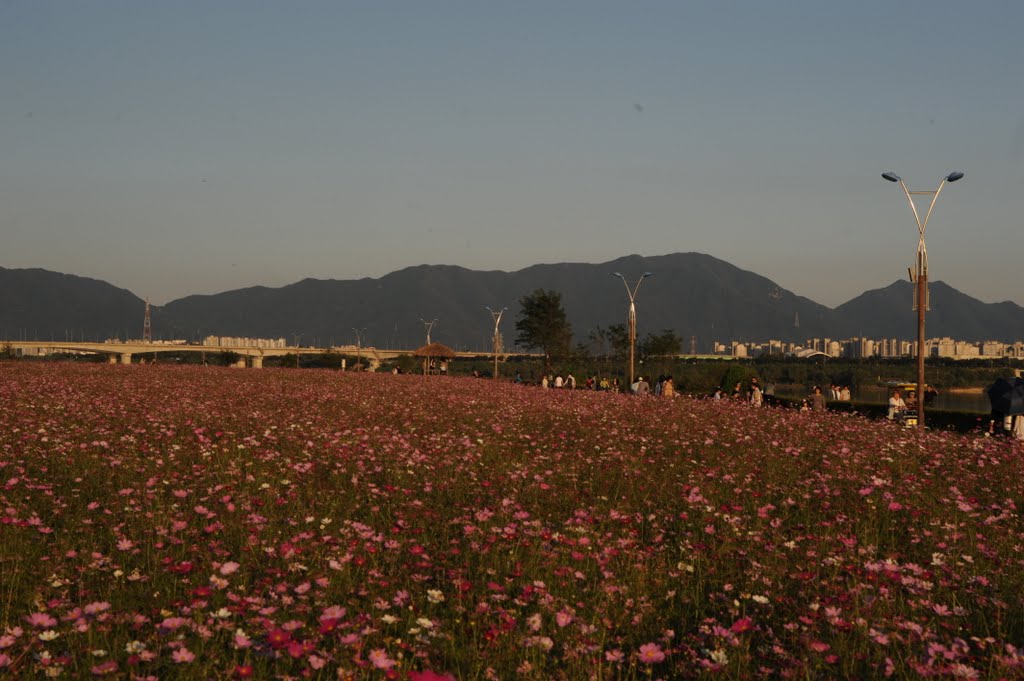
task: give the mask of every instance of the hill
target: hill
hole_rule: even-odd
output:
[[[621,281],[612,274],[619,271],[632,282],[647,270],[654,275],[645,280],[636,298],[639,335],[671,328],[688,342],[696,336],[698,351],[708,351],[712,340],[767,340],[799,341],[813,337],[846,338],[850,336],[916,338],[916,323],[911,307],[912,285],[905,281],[867,292],[833,310],[782,288],[771,280],[703,253],[681,253],[650,257],[631,255],[600,264],[575,263],[541,264],[513,272],[477,271],[450,265],[423,265],[405,268],[376,279],[338,280],[307,279],[279,288],[257,286],[210,295],[188,296],[153,309],[153,337],[198,340],[206,335],[280,337],[307,345],[353,344],[360,328],[364,344],[387,348],[416,348],[425,341],[424,321],[437,320],[431,339],[462,349],[489,349],[494,322],[485,308],[509,307],[501,326],[508,347],[513,344],[520,298],[539,288],[560,292],[578,343],[586,342],[593,329],[625,322],[629,301]],[[0,337],[38,339],[140,337],[145,302],[128,291],[97,280],[41,270],[0,268]],[[976,300],[941,282],[933,282],[927,328],[929,337],[946,336],[964,340],[1024,340],[1024,308],[1009,302],[989,304]]]
[[[929,283],[930,307],[926,317],[926,333],[929,338],[946,337],[969,341],[995,340],[1010,342],[1024,339],[1024,308],[1011,302],[983,303],[940,281]],[[898,281],[885,288],[868,291],[836,308],[835,312],[841,321],[844,336],[861,336],[873,338],[917,338],[917,318],[912,306],[915,285],[907,281]]]
[[[62,340],[71,339],[101,341],[113,337],[142,337],[145,302],[130,292],[99,280],[54,272],[42,269],[0,269],[0,338],[32,340]]]
[[[384,347],[416,347],[424,341],[424,328],[420,320],[438,319],[431,338],[450,345],[478,349],[489,348],[493,322],[485,307],[509,307],[510,314],[502,320],[502,330],[509,342],[515,338],[514,321],[521,298],[540,287],[560,292],[578,343],[586,340],[592,329],[625,322],[629,301],[621,281],[612,272],[620,271],[631,281],[647,270],[653,272],[637,296],[639,335],[668,328],[687,338],[694,335],[703,349],[712,339],[797,338],[822,334],[835,324],[832,310],[780,288],[774,282],[707,255],[691,253],[651,257],[629,256],[599,264],[570,263],[537,265],[515,272],[479,272],[453,266],[420,266],[407,268],[378,278],[345,281],[308,279],[277,289],[256,287],[207,296],[192,296],[171,302],[159,310],[158,321],[164,331],[190,338],[203,329],[219,329],[222,334],[254,336],[303,334],[304,342],[354,342],[354,328],[365,328],[364,342]]]

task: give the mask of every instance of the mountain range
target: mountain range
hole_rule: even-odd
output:
[[[703,253],[678,253],[651,257],[632,255],[601,264],[569,263],[535,265],[515,272],[475,271],[456,266],[424,265],[409,267],[380,277],[351,280],[306,279],[278,288],[257,286],[208,295],[191,295],[151,309],[153,338],[196,340],[208,335],[286,338],[289,344],[319,345],[355,343],[358,329],[364,344],[385,348],[414,348],[425,343],[426,323],[436,319],[430,340],[465,349],[489,349],[494,322],[486,308],[508,308],[500,328],[511,346],[521,298],[539,288],[559,291],[577,342],[585,342],[594,329],[625,322],[629,302],[623,282],[612,274],[620,271],[633,283],[643,272],[649,272],[636,297],[639,336],[669,328],[687,341],[696,336],[698,351],[709,351],[712,340],[801,340],[813,337],[916,338],[916,316],[911,309],[913,285],[905,280],[865,293],[833,309],[787,290],[764,277]],[[142,335],[145,302],[132,293],[102,281],[42,270],[0,268],[0,337],[44,340],[138,338]],[[1011,342],[1024,339],[1024,308],[1012,302],[983,303],[941,282],[931,282],[927,336]]]

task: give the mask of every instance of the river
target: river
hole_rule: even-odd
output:
[[[982,388],[975,389],[959,389],[940,392],[930,406],[935,409],[986,414],[990,413],[990,403],[987,395]],[[880,404],[887,404],[890,388],[876,385],[855,387],[852,391],[852,401]],[[776,385],[776,391],[779,396],[792,399],[802,399],[807,393],[801,387],[789,385]]]

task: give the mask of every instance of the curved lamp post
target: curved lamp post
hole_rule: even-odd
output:
[[[634,369],[636,334],[636,322],[635,299],[638,290],[643,280],[653,274],[650,272],[646,272],[641,276],[632,289],[623,275],[618,272],[614,272],[612,276],[618,276],[624,283],[630,301],[628,317],[629,349],[629,386],[632,386],[634,379]]]
[[[357,344],[357,363],[356,370],[361,372],[361,349],[363,337],[365,333],[366,329],[364,328],[357,328],[353,327],[352,331],[353,330],[356,336]]]
[[[910,191],[899,176],[890,171],[881,174],[885,180],[899,184],[905,193],[919,229],[919,241],[916,258],[916,266],[912,273],[912,278],[916,284],[915,307],[918,313],[917,372],[918,429],[923,431],[925,422],[924,415],[925,382],[924,371],[925,343],[925,313],[928,306],[927,288],[928,268],[928,260],[925,241],[925,231],[938,197],[945,184],[955,182],[965,177],[963,172],[952,172],[942,179],[937,188],[931,191]],[[932,196],[927,213],[922,221],[913,197],[917,195]]]
[[[426,334],[426,345],[430,345],[431,341],[431,332],[433,327],[438,321],[436,318],[431,320],[429,322],[422,318],[419,319],[424,325],[425,330]]]
[[[500,340],[499,326],[502,315],[508,308],[504,307],[496,311],[486,306],[494,321],[493,346],[494,361],[493,378],[498,379],[498,356]]]

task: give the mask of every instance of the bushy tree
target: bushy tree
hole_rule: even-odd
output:
[[[640,344],[640,351],[643,356],[662,356],[677,355],[681,354],[682,340],[672,329],[665,329],[659,334],[650,333]]]
[[[564,358],[569,354],[572,340],[572,330],[561,302],[561,295],[557,292],[538,289],[520,299],[520,317],[516,323],[516,328],[519,333],[516,340],[517,344],[528,349],[541,349],[545,354],[545,370],[549,369],[550,361]]]

